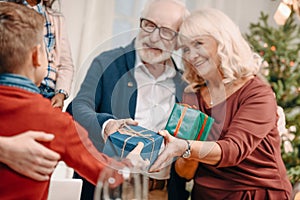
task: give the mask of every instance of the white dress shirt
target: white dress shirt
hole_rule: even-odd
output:
[[[175,102],[175,84],[172,78],[175,76],[176,72],[175,68],[171,64],[167,65],[163,74],[157,78],[155,78],[141,61],[137,54],[134,74],[137,84],[137,99],[135,116],[135,120],[139,122],[139,125],[151,130],[156,131],[164,129]]]
[[[157,78],[152,75],[147,68],[141,61],[137,53],[136,54],[136,59],[134,71],[134,75],[137,83],[137,99],[135,116],[135,120],[139,122],[139,125],[153,131],[158,131],[164,129],[175,102],[175,91],[176,93],[175,84],[172,78],[176,75],[176,71],[171,61],[166,64],[165,70],[163,74]],[[149,174],[150,178],[161,179],[168,179],[170,176],[170,165],[161,171],[156,173]],[[161,149],[160,154],[164,147],[164,142]]]

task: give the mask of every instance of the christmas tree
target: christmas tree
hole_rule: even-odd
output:
[[[300,160],[299,156],[300,140],[300,64],[300,26],[296,22],[293,12],[284,25],[275,27],[269,25],[268,20],[269,16],[262,12],[257,23],[251,23],[249,29],[251,33],[245,34],[246,38],[250,43],[255,51],[259,53],[263,57],[264,61],[262,70],[262,74],[267,78],[276,95],[277,102],[284,110],[286,118],[286,131],[281,133],[282,145],[282,157],[285,163],[290,179],[293,184],[298,181],[300,181]]]

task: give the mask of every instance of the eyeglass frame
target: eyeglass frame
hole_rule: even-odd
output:
[[[161,38],[168,41],[172,41],[178,34],[178,32],[173,30],[170,28],[161,26],[160,28],[157,24],[150,20],[145,18],[140,18],[140,28],[144,31],[148,33],[152,33],[157,29],[159,30],[159,34]],[[163,29],[170,31],[174,33],[174,37],[173,35],[172,38],[166,38],[166,37],[162,35],[161,31],[162,29],[165,30]],[[150,31],[146,29],[142,25],[144,20],[145,21],[146,21],[154,25],[154,27],[152,31]]]

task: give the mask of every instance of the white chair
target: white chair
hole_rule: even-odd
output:
[[[50,183],[48,196],[48,200],[79,200],[80,198],[82,187],[82,180],[80,179],[51,179]]]
[[[73,177],[74,169],[69,167],[62,161],[60,161],[57,165],[51,177],[51,179],[71,179]]]
[[[60,161],[54,171],[51,178],[50,183],[48,195],[48,200],[79,200],[80,198],[82,187],[82,180],[80,179],[72,179],[73,174],[74,170],[66,165],[64,162]]]

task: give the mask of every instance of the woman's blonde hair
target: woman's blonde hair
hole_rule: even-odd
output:
[[[238,27],[227,15],[216,9],[206,8],[193,12],[190,16],[186,18],[181,26],[180,31],[181,37],[193,38],[196,36],[207,35],[212,37],[218,42],[217,54],[220,60],[219,70],[223,76],[223,82],[228,83],[240,78],[255,75],[259,72],[262,60],[258,54],[253,52],[249,44],[243,37]],[[185,61],[185,71],[183,77],[190,85],[196,91],[199,85],[203,84],[204,80],[198,74],[192,66]],[[182,42],[179,38],[180,42]]]

